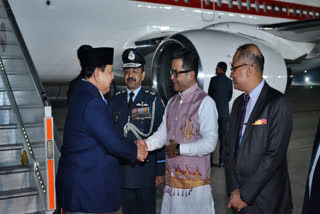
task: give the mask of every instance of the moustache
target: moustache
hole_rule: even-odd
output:
[[[136,79],[132,78],[133,77],[128,77],[127,79],[128,83],[129,81],[133,81],[136,82]]]

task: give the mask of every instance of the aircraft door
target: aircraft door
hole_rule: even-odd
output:
[[[215,17],[215,1],[218,1],[216,0],[200,0],[201,4],[201,17],[204,22],[210,22],[210,23],[214,21]]]

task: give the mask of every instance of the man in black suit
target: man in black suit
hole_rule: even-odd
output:
[[[302,212],[302,214],[314,214],[319,213],[319,206],[318,206],[320,199],[320,162],[319,158],[320,154],[320,120],[319,120],[316,134],[313,147],[311,159],[310,163],[310,167],[307,180],[306,189],[303,207]]]
[[[80,80],[85,78],[84,71],[83,73],[82,67],[83,69],[84,52],[93,48],[89,45],[82,45],[78,48],[77,53],[77,55],[79,63],[81,67],[81,71],[79,75],[71,81],[70,82],[68,87],[67,96],[67,102],[69,105],[71,97],[74,91],[77,84]]]
[[[230,117],[230,125],[228,131],[228,138],[225,150],[225,169],[227,192],[230,196],[230,200],[228,204],[228,208],[232,207],[234,213],[258,214],[262,213],[275,214],[288,214],[292,212],[292,201],[291,190],[288,171],[286,154],[291,135],[292,127],[292,117],[290,107],[282,93],[270,87],[262,78],[264,62],[264,57],[258,47],[253,44],[246,44],[238,48],[233,58],[231,72],[231,77],[233,80],[234,88],[246,92],[235,100]]]
[[[211,78],[211,79],[208,91],[209,96],[215,101],[217,108],[218,112],[219,138],[220,145],[219,154],[219,167],[223,166],[224,159],[223,156],[223,150],[225,142],[227,127],[228,120],[229,116],[229,103],[232,97],[233,90],[232,87],[232,81],[226,76],[227,64],[221,61],[217,64],[216,71],[216,76]]]

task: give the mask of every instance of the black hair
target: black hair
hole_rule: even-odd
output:
[[[219,68],[221,68],[224,73],[226,73],[227,68],[227,64],[225,62],[221,61],[217,64],[218,69]]]
[[[198,71],[198,55],[195,53],[185,48],[178,48],[173,54],[172,60],[178,59],[182,59],[183,63],[182,64],[182,68],[186,69],[187,70],[193,70],[195,73],[195,79],[197,79]]]

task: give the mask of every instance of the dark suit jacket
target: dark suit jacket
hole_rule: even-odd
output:
[[[155,176],[164,176],[165,162],[156,164],[158,160],[165,160],[165,152],[164,148],[149,153],[147,159],[142,163],[138,161],[132,164],[125,160],[120,160],[120,186],[123,188],[130,188],[155,187]],[[124,91],[119,93],[111,99],[111,106],[113,117],[113,122],[115,126],[120,133],[123,133],[123,128],[128,121],[128,117],[130,117],[130,122],[134,124],[138,129],[144,133],[148,133],[151,125],[151,119],[132,119],[132,111],[128,112],[127,93],[128,92]],[[150,135],[158,128],[162,121],[162,117],[164,112],[164,106],[159,95],[153,95],[141,88],[134,101],[132,109],[141,109],[141,106],[137,106],[137,103],[147,105],[152,108],[153,103],[156,97],[154,122],[153,129]],[[128,140],[132,141],[137,140],[135,136],[130,130],[127,135]],[[143,140],[148,137],[141,136]],[[152,109],[150,113],[151,115]]]
[[[64,141],[61,150],[61,156],[59,162],[56,184],[57,197],[59,205],[66,210],[73,212],[106,213],[117,211],[120,207],[120,197],[119,170],[118,157],[130,159],[133,163],[136,159],[137,151],[136,145],[132,142],[122,140],[119,134],[114,128],[112,124],[112,115],[97,88],[89,82],[83,81],[79,81],[72,97],[67,116],[64,129]]]
[[[224,74],[219,74],[216,76],[211,78],[210,85],[209,84],[208,94],[215,102],[217,107],[219,118],[220,119],[229,117],[229,103],[232,97],[233,90],[232,81]]]
[[[70,81],[67,92],[67,102],[69,105],[71,98],[72,94],[73,94],[76,87],[79,81],[84,78],[84,76],[81,72],[78,76],[71,81]]]
[[[315,159],[316,153],[320,144],[320,121],[319,119],[316,135],[314,141],[312,152],[312,154],[310,164],[309,172],[308,174],[306,187],[304,201],[302,212],[302,214],[313,214],[310,209],[309,200],[309,176],[313,163]]]
[[[250,205],[244,209],[245,213],[252,214],[264,213],[273,214],[283,214],[290,213],[292,208],[291,188],[288,173],[287,160],[286,155],[292,129],[292,117],[290,107],[282,94],[265,83],[253,110],[248,120],[242,141],[239,147],[238,160],[234,161],[234,150],[239,128],[242,107],[244,100],[244,93],[235,100],[230,117],[230,126],[228,132],[228,138],[226,148],[225,172],[226,176],[227,192],[229,194],[236,189],[240,189],[241,198]],[[252,125],[257,119],[263,119],[267,120],[267,124],[259,125]]]

